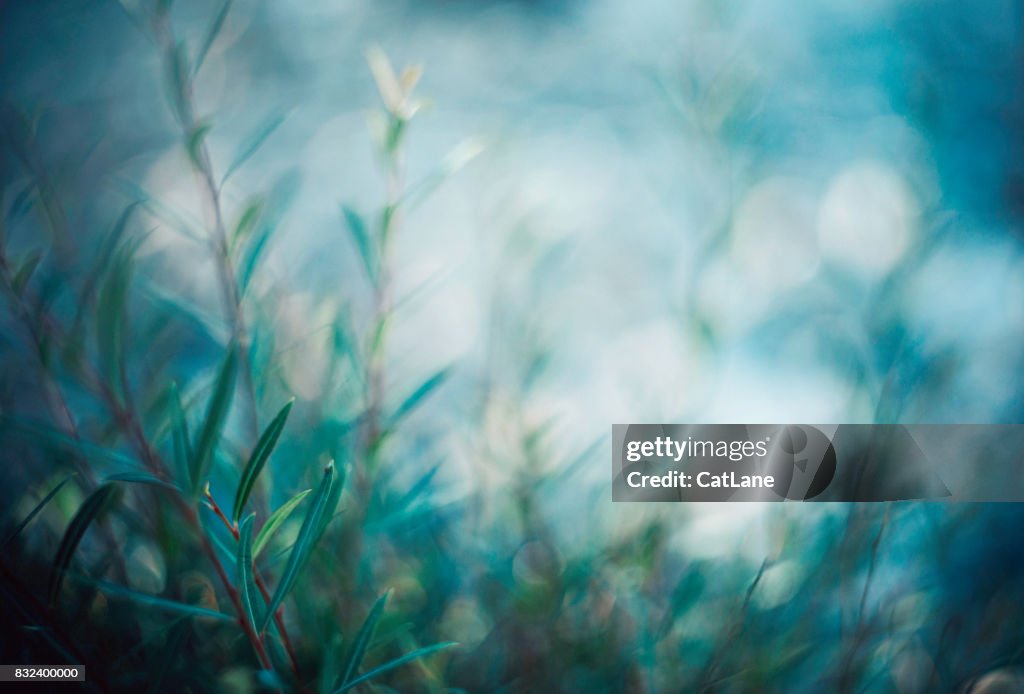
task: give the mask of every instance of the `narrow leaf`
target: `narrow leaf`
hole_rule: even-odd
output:
[[[333,460],[327,467],[321,483],[314,497],[311,507],[304,520],[285,567],[262,624],[261,631],[265,628],[293,585],[313,550],[321,530],[324,515],[329,513],[328,504],[334,484],[335,471]]]
[[[459,645],[457,642],[444,642],[418,649],[374,669],[348,682],[334,692],[333,694],[340,694],[349,690],[386,672],[418,659],[423,658],[439,651]]]
[[[181,491],[177,486],[170,482],[145,473],[132,473],[119,473],[107,476],[104,481],[107,482],[121,482],[157,486],[177,492]]]
[[[5,547],[18,537],[21,533],[74,475],[69,475],[60,482],[47,494],[13,530],[4,541],[0,547]]]
[[[380,596],[375,602],[356,635],[353,641],[340,682],[341,685],[350,685],[356,678],[356,674],[368,648],[381,616],[385,605],[391,593],[390,589]]]
[[[430,377],[402,402],[391,417],[391,424],[392,426],[413,411],[420,403],[425,398],[443,383],[449,376],[451,372],[451,367],[441,370]]]
[[[132,248],[124,247],[117,255],[100,289],[96,307],[98,353],[101,369],[108,382],[113,383],[118,381],[119,365],[123,357],[123,350],[127,296],[132,274]],[[127,384],[120,384],[122,388]]]
[[[42,259],[42,254],[38,249],[30,253],[17,271],[12,280],[12,288],[16,296],[20,296]]]
[[[254,557],[259,556],[260,553],[269,542],[274,534],[299,504],[312,490],[308,489],[297,494],[286,502],[272,514],[262,527],[254,542],[253,549],[253,553]]]
[[[172,382],[171,387],[170,399],[172,438],[174,458],[177,467],[177,471],[183,481],[189,476],[189,461],[192,455],[188,426],[184,408],[176,382]]]
[[[186,140],[186,146],[190,160],[197,169],[201,169],[203,165],[203,148],[206,136],[212,128],[212,124],[208,122],[200,122],[190,132]]]
[[[368,277],[372,281],[376,280],[376,254],[372,240],[362,217],[353,209],[343,204],[342,211],[347,228],[359,253]]]
[[[192,459],[191,472],[192,494],[198,494],[203,487],[227,414],[234,391],[237,366],[237,349],[231,347],[218,375]]]
[[[255,514],[251,514],[245,518],[240,527],[240,534],[236,559],[237,573],[242,603],[245,616],[253,630],[256,630],[259,621],[257,609],[259,604],[255,589],[253,574],[252,530]]]
[[[258,441],[242,474],[236,494],[233,510],[233,520],[238,521],[255,483],[266,462],[273,450],[282,432],[294,402],[293,397],[282,408],[266,428]]]
[[[216,16],[208,29],[201,45],[194,60],[193,72],[193,76],[199,72],[205,59],[222,28],[231,6],[233,0],[225,0]]]
[[[48,599],[51,605],[55,604],[64,577],[74,553],[91,523],[97,519],[113,502],[119,491],[116,484],[108,483],[98,487],[83,503],[67,528],[61,542],[51,568],[48,587]]]
[[[285,120],[285,116],[281,115],[272,118],[258,129],[256,132],[247,139],[237,155],[227,169],[221,180],[221,186],[225,183],[232,174],[254,155],[266,140]]]
[[[191,617],[206,617],[230,621],[235,618],[222,612],[147,594],[107,581],[98,580],[90,582],[103,592],[111,596],[123,598],[161,610]]]

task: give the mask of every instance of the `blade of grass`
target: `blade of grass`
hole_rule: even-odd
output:
[[[12,531],[4,541],[0,547],[5,547],[18,537],[21,533],[74,475],[72,474],[65,478],[60,482],[48,493],[43,498],[17,526]]]
[[[253,554],[256,558],[269,542],[276,531],[291,514],[298,505],[312,490],[308,489],[297,494],[286,502],[272,514],[259,531],[253,545]]]
[[[192,459],[190,474],[193,494],[197,496],[202,489],[223,427],[233,394],[236,379],[238,354],[236,349],[232,346],[220,370],[208,407],[204,423]]]
[[[265,616],[260,631],[264,631],[276,611],[293,585],[316,545],[322,526],[324,515],[329,513],[328,504],[334,484],[335,470],[333,460],[327,467],[310,509],[306,516]]]
[[[232,517],[235,522],[239,520],[256,481],[265,464],[273,450],[282,432],[294,402],[292,397],[281,409],[262,434],[242,474],[235,497]]]
[[[74,553],[84,536],[89,526],[105,511],[112,505],[119,491],[118,486],[112,482],[100,486],[85,500],[71,521],[64,534],[51,568],[48,587],[48,600],[51,605],[55,604],[63,580]]]
[[[457,642],[444,642],[418,649],[378,667],[346,683],[332,694],[341,694],[386,672],[418,659],[423,658],[439,651],[459,645]]]

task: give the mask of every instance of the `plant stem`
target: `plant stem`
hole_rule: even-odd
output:
[[[283,620],[283,607],[279,607],[274,613],[274,620],[280,634],[288,656],[293,673],[297,680],[301,683],[301,677],[294,649]],[[223,511],[210,492],[207,489],[206,496],[210,508],[222,522],[232,535],[236,542],[240,540],[240,535],[237,524],[231,522]],[[253,571],[254,580],[262,595],[264,600],[269,604],[272,598],[257,568],[254,564]]]
[[[247,403],[245,426],[250,440],[256,440],[259,434],[257,403],[251,357],[251,343],[246,324],[235,269],[230,254],[220,189],[217,183],[208,149],[204,141],[200,141],[195,149],[193,163],[198,172],[200,190],[212,219],[212,242],[225,312],[232,332],[233,340],[238,344],[241,363],[242,385]],[[178,114],[183,136],[187,141],[201,125],[197,118],[192,80],[182,76],[182,83],[171,87],[177,91]],[[154,31],[168,70],[173,72],[178,59],[176,42],[168,14],[160,11],[154,20]]]

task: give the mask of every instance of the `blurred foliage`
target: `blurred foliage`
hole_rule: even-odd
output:
[[[500,170],[515,159],[516,132],[481,158],[482,141],[467,139],[425,163],[415,138],[431,102],[419,96],[422,66],[396,69],[382,48],[364,50],[377,105],[367,116],[375,169],[310,144],[300,158],[282,144],[274,167],[265,157],[300,114],[236,103],[224,42],[255,41],[254,71],[285,53],[265,24],[245,23],[268,8],[124,0],[87,16],[133,25],[126,51],[151,73],[139,93],[159,87],[163,110],[94,138],[75,110],[93,108],[77,96],[46,110],[12,88],[2,109],[0,460],[3,464],[0,645],[4,663],[83,663],[92,689],[174,691],[858,691],[1014,691],[1021,687],[1024,554],[1016,534],[1024,515],[1017,507],[908,505],[665,507],[610,504],[603,453],[614,417],[699,420],[739,411],[756,395],[782,420],[819,385],[836,414],[878,422],[963,417],[1015,421],[1020,414],[1020,320],[999,302],[966,312],[977,334],[949,336],[942,308],[976,285],[1010,296],[1021,267],[1017,241],[972,238],[971,188],[944,162],[961,162],[936,84],[924,72],[906,89],[906,110],[921,132],[885,121],[865,158],[822,172],[829,132],[846,128],[824,117],[802,143],[801,89],[844,90],[842,65],[815,83],[783,84],[730,42],[688,46],[681,58],[646,81],[667,134],[647,155],[666,168],[644,189],[583,163],[510,189]],[[470,177],[487,213],[466,263],[481,279],[468,296],[444,294],[445,280],[417,264],[438,245],[459,252],[442,230],[455,205],[442,192]],[[696,37],[786,43],[745,33],[735,3],[696,3],[688,9]],[[360,194],[331,191],[329,224],[306,215],[322,155]],[[740,383],[721,407],[727,372],[752,353],[760,374],[785,369],[777,381]],[[452,326],[476,320],[481,326],[470,354],[425,359],[456,338]],[[885,162],[893,137],[904,154],[931,137],[941,175],[932,176],[921,155]],[[480,91],[491,107],[518,113],[511,82]],[[582,8],[569,3],[536,3],[537,21],[567,21]],[[553,83],[584,104],[605,98],[594,82]],[[556,52],[522,68],[557,81]],[[588,232],[604,223],[619,230],[608,246]],[[617,183],[636,198],[624,213],[615,206]],[[322,263],[301,264],[292,249],[309,246]],[[593,323],[605,321],[623,334],[604,340]],[[1011,189],[1019,175],[1018,160],[1001,168]],[[466,10],[416,7],[410,17]],[[18,27],[31,10],[3,7]],[[537,200],[568,215],[552,223]],[[856,121],[864,104],[852,98],[846,118]],[[991,362],[975,367],[977,351],[993,349]],[[538,156],[581,156],[568,147]],[[285,65],[283,82],[302,79]]]

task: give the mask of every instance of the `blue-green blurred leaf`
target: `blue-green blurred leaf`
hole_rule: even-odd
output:
[[[5,547],[18,537],[22,532],[73,476],[69,475],[60,482],[48,493],[43,498],[17,526],[11,532],[0,547]]]
[[[434,645],[418,649],[393,660],[349,681],[335,691],[334,694],[341,694],[390,670],[440,651],[459,645],[457,642],[443,642]]]
[[[198,74],[210,50],[221,30],[232,4],[232,0],[226,0],[222,4],[217,14],[208,29],[193,61],[193,75]]]
[[[208,475],[209,470],[228,412],[235,387],[238,356],[236,346],[231,346],[219,372],[192,458],[190,473],[193,494],[198,496]]]
[[[119,489],[116,484],[108,483],[98,487],[85,500],[66,529],[51,567],[47,593],[49,604],[55,604],[64,577],[76,550],[90,525],[112,505],[118,496]]]
[[[279,115],[271,118],[259,128],[246,140],[225,172],[221,180],[221,186],[225,183],[233,173],[237,170],[256,153],[266,140],[285,120],[285,115]]]

